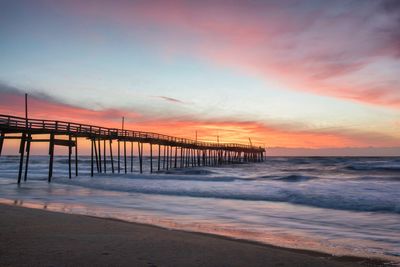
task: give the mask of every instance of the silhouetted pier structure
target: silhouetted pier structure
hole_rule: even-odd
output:
[[[0,156],[5,139],[18,139],[20,143],[19,151],[20,157],[18,176],[18,183],[20,183],[24,173],[24,180],[27,180],[31,142],[44,142],[49,143],[49,160],[48,181],[51,182],[53,172],[54,146],[68,146],[68,158],[69,178],[72,178],[72,157],[74,153],[74,168],[75,176],[78,176],[78,138],[85,138],[91,141],[91,177],[96,169],[97,173],[107,172],[107,168],[111,168],[111,173],[128,173],[128,166],[133,173],[133,145],[137,143],[140,173],[143,173],[143,158],[144,144],[149,145],[150,172],[163,169],[202,166],[215,166],[243,162],[259,162],[264,160],[265,148],[250,145],[207,142],[198,141],[155,133],[103,127],[70,122],[50,120],[33,119],[0,114]],[[112,142],[118,142],[117,149],[116,162],[114,158]],[[153,145],[158,146],[155,165],[154,162]],[[35,135],[48,135],[48,138],[34,138]],[[127,155],[127,149],[130,149],[130,155]]]

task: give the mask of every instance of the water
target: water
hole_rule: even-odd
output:
[[[67,157],[57,156],[55,162],[53,183],[47,184],[48,157],[32,156],[28,181],[17,187],[16,180],[18,156],[1,156],[0,161],[0,194],[1,202],[70,213],[83,214],[158,225],[163,227],[210,233],[287,247],[322,251],[337,255],[350,255],[383,258],[395,262],[400,263],[400,158],[269,158],[263,163],[242,164],[219,167],[203,167],[171,170],[150,175],[138,173],[138,159],[134,159],[134,172],[120,175],[98,174],[94,178],[89,177],[90,158],[80,157],[80,175],[69,181],[68,177]],[[144,170],[148,172],[148,158]]]

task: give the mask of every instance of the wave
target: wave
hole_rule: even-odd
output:
[[[344,167],[348,170],[359,171],[383,171],[400,172],[400,165],[378,165],[362,164],[354,164]]]
[[[125,177],[128,179],[153,180],[166,181],[170,180],[183,181],[191,181],[212,182],[232,182],[238,180],[250,180],[248,179],[244,179],[233,177],[217,177],[187,176],[174,176],[168,175],[148,176],[145,177],[141,176],[129,176],[129,175]]]
[[[273,179],[276,180],[288,182],[303,182],[311,180],[318,179],[317,177],[306,176],[300,175],[288,175],[290,176],[285,176]]]
[[[400,177],[396,176],[391,177],[379,176],[380,177],[372,176],[364,176],[366,177],[361,177],[357,178],[357,180],[361,180],[368,181],[368,180],[373,181],[387,181],[396,182],[400,182]]]
[[[311,180],[318,179],[318,177],[308,176],[297,174],[291,174],[293,175],[282,176],[270,175],[266,175],[257,177],[257,178],[262,179],[266,179],[275,181],[290,182],[305,182]]]
[[[179,169],[175,170],[172,170],[166,171],[163,173],[170,174],[176,174],[181,175],[179,174],[186,175],[211,175],[215,173],[215,172],[209,170],[199,169]]]
[[[342,210],[366,212],[383,212],[400,214],[400,203],[396,197],[392,198],[384,198],[380,197],[374,193],[370,195],[358,196],[354,194],[345,193],[345,189],[336,188],[335,193],[328,193],[324,190],[305,190],[297,187],[292,189],[272,188],[270,191],[268,185],[262,186],[257,186],[252,190],[241,190],[236,186],[225,188],[213,187],[203,183],[199,186],[194,185],[186,186],[182,185],[178,186],[174,183],[158,185],[160,184],[129,184],[122,181],[116,181],[116,183],[110,183],[109,180],[104,183],[99,179],[95,182],[87,182],[78,179],[71,183],[66,180],[59,181],[62,183],[102,190],[145,194],[175,196],[224,199],[251,201],[267,201],[288,203],[314,207],[320,208]],[[297,178],[288,178],[291,179],[299,179]]]

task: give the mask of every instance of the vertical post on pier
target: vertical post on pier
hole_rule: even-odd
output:
[[[54,133],[52,133],[50,134],[49,151],[50,159],[49,163],[49,167],[48,182],[51,182],[53,172],[53,168],[54,150]]]
[[[189,167],[190,165],[190,148],[187,148],[186,151],[186,167]]]
[[[110,138],[109,142],[110,158],[111,163],[112,173],[114,173],[114,163],[112,149],[112,139]]]
[[[191,147],[189,150],[189,167],[191,165],[192,168],[194,166],[193,161],[193,150]]]
[[[93,177],[94,171],[94,158],[93,160],[94,154],[94,143],[93,139],[89,139],[91,140],[91,177]]]
[[[78,139],[76,135],[75,138],[75,176],[78,176]]]
[[[171,146],[170,149],[170,166],[169,164],[171,170],[173,167],[172,168],[173,164],[173,146]]]
[[[175,157],[174,168],[177,168],[177,146],[175,146]]]
[[[201,166],[201,150],[200,149],[196,150],[198,151],[198,166]]]
[[[181,154],[181,168],[185,168],[185,160],[186,148],[184,147],[182,147]]]
[[[166,170],[170,169],[169,168],[169,153],[170,155],[169,149],[170,151],[169,146],[167,146],[167,153],[166,166]]]
[[[173,146],[170,146],[169,152],[170,154],[169,162],[170,160],[169,168],[172,169],[173,167],[174,158],[173,153]]]
[[[165,165],[166,153],[166,147],[167,146],[163,145],[163,164],[162,168],[165,169]]]
[[[213,148],[212,153],[212,157],[211,155],[212,159],[212,166],[215,166],[215,151]]]
[[[5,133],[3,132],[1,132],[0,137],[0,157],[1,155],[3,146],[5,137]]]
[[[131,140],[130,144],[131,142],[130,151],[130,172],[133,172],[133,143]]]
[[[189,167],[190,165],[190,150],[192,149],[188,148],[186,150],[186,167]]]
[[[140,173],[144,172],[142,170],[142,162],[143,164],[142,158],[143,154],[142,156],[143,152],[143,144],[140,142],[138,142],[138,149],[139,159],[140,169]]]
[[[183,153],[184,149],[182,146],[180,149],[180,168],[184,167],[183,166]]]
[[[104,169],[104,173],[106,173],[107,172],[106,167],[107,167],[107,163],[106,158],[107,160],[106,156],[107,158],[106,153],[106,140],[104,137],[103,142],[103,159]]]
[[[26,137],[26,133],[23,133],[21,137],[19,153],[20,153],[20,160],[19,169],[18,180],[18,184],[20,184],[22,175],[22,171],[24,158],[25,145]]]
[[[73,178],[72,177],[71,161],[72,151],[72,137],[73,136],[69,135],[68,150],[68,165],[69,179]]]
[[[31,140],[31,135],[29,132],[26,144],[26,161],[25,166],[24,181],[27,181],[27,177],[29,161],[30,152]]]
[[[124,142],[124,171],[126,175],[127,172],[127,155],[126,151],[127,153],[126,148],[126,140],[122,141]]]
[[[140,173],[144,172],[143,171],[142,164],[143,166],[143,143],[141,143],[141,164]]]
[[[171,146],[170,149],[170,166],[169,164],[171,170],[173,167],[174,158],[173,153],[173,146]]]
[[[182,167],[185,168],[186,166],[186,154],[187,148],[184,148],[183,153]]]
[[[160,171],[160,166],[161,152],[161,146],[162,145],[158,144],[158,171]]]
[[[93,144],[94,148],[95,156],[97,171],[99,173],[100,171],[98,157],[97,147],[96,140],[97,139],[93,138]]]
[[[188,167],[193,166],[193,162],[192,151],[194,149],[190,148],[188,150]]]
[[[102,168],[101,155],[101,139],[99,136],[98,141],[98,154],[99,170],[100,174],[102,172]]]
[[[118,138],[117,144],[118,142],[117,151],[117,161],[118,169],[118,173],[120,173],[120,141]]]
[[[150,173],[154,172],[153,171],[153,154],[152,147],[152,143],[150,143]]]

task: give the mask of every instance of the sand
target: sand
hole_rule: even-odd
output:
[[[52,212],[41,210],[24,208],[16,206],[0,205],[0,266],[249,266],[253,267],[260,266],[381,266],[382,262],[350,257],[334,257],[322,253],[287,249],[250,242],[203,234],[164,229],[159,227],[106,219]]]

